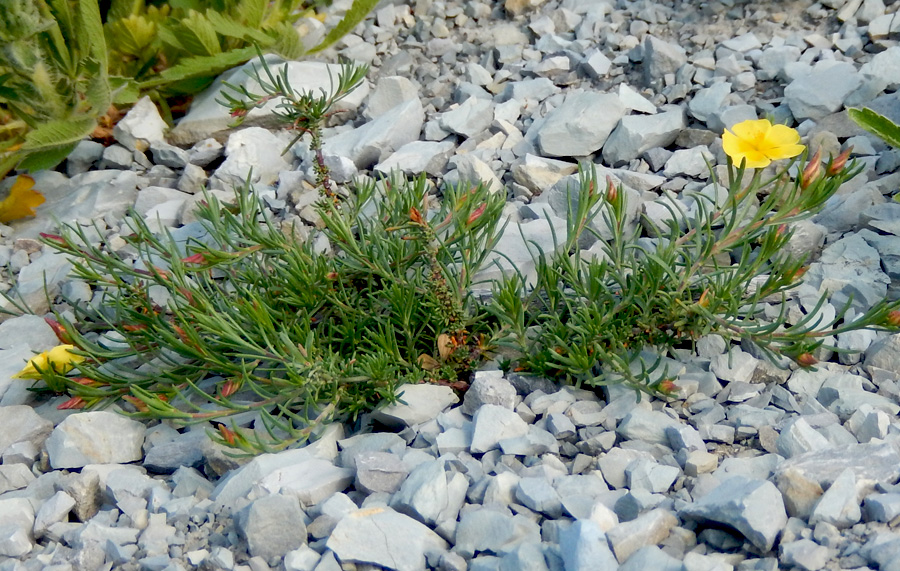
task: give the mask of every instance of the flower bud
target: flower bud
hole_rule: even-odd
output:
[[[818,149],[811,159],[810,158],[800,177],[800,187],[805,190],[807,188],[821,175],[822,170],[820,165],[821,155],[821,149]]]
[[[618,188],[616,186],[612,178],[608,176],[607,179],[607,189],[606,198],[609,202],[615,204],[619,196]]]
[[[884,324],[889,327],[900,327],[900,310],[891,310],[885,319]]]
[[[467,224],[471,224],[475,222],[484,212],[486,207],[486,203],[483,203],[475,209],[469,216],[467,220]]]
[[[66,247],[70,246],[69,245],[68,241],[64,238],[58,235],[40,232],[40,237],[46,241],[55,243],[60,246]]]
[[[843,170],[850,155],[853,149],[852,145],[831,161],[827,168],[826,173],[827,176],[834,176]]]
[[[819,362],[811,353],[805,352],[796,357],[796,361],[800,366],[805,368],[813,366]]]
[[[674,393],[678,388],[676,384],[672,380],[668,379],[664,379],[658,384],[657,388],[659,392],[665,395],[670,395]]]
[[[424,225],[424,220],[420,212],[416,207],[412,207],[409,212],[410,220],[414,223],[420,225]]]

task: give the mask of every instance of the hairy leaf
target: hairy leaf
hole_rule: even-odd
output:
[[[341,21],[330,31],[319,45],[311,49],[310,53],[318,52],[325,49],[348,33],[359,23],[363,20],[366,16],[377,4],[379,0],[354,0],[353,5],[345,14]]]
[[[221,53],[221,47],[214,26],[199,12],[191,11],[187,18],[170,27],[171,32],[176,36],[180,45],[191,55],[212,56]]]
[[[269,35],[257,29],[246,26],[239,23],[218,12],[211,10],[207,10],[206,16],[209,21],[214,27],[216,32],[224,36],[238,39],[250,42],[255,42],[264,47],[271,45],[274,40]]]
[[[155,77],[139,84],[142,90],[154,88],[179,82],[188,79],[208,77],[214,77],[226,70],[246,62],[255,55],[255,48],[248,47],[210,56],[199,56],[183,59],[177,65],[165,70]]]
[[[242,0],[237,3],[236,9],[237,15],[241,22],[248,26],[256,28],[261,26],[268,0]]]
[[[900,127],[895,123],[886,117],[868,108],[849,108],[848,114],[856,123],[868,131],[883,139],[886,143],[895,148],[900,148]]]
[[[27,134],[21,150],[25,151],[34,151],[74,144],[89,136],[98,123],[91,117],[82,117],[77,119],[67,120],[50,120]]]
[[[105,76],[108,69],[108,53],[98,3],[94,0],[80,0],[78,4],[77,27],[75,40],[79,42],[82,51],[81,58],[89,55],[100,63],[100,72]]]
[[[301,39],[295,28],[287,22],[284,22],[273,28],[277,38],[274,48],[285,60],[295,60],[300,58],[305,52],[305,48]]]

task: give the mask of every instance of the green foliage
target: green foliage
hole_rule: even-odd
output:
[[[96,1],[85,1],[74,4],[64,0],[10,0],[0,15],[0,144],[0,178],[21,162],[23,168],[35,170],[55,165],[67,155],[78,141],[91,133],[99,116],[106,112],[112,96],[107,75],[107,51]]]
[[[849,108],[848,114],[858,125],[881,138],[892,147],[900,149],[900,126],[889,119],[868,108]]]
[[[805,272],[804,262],[782,254],[792,233],[787,225],[815,214],[843,183],[861,172],[861,166],[831,170],[830,166],[807,185],[786,176],[787,168],[768,181],[761,181],[759,170],[748,185],[741,186],[743,172],[730,168],[730,182],[726,196],[705,192],[692,195],[696,209],[692,215],[670,208],[672,216],[667,227],[658,227],[646,218],[644,224],[651,227],[652,240],[628,231],[623,191],[610,183],[605,193],[597,192],[594,177],[583,177],[569,224],[568,238],[562,255],[542,254],[538,259],[536,284],[527,288],[520,276],[499,285],[490,311],[502,325],[502,344],[515,350],[512,367],[589,386],[619,383],[664,394],[673,389],[672,372],[662,369],[663,357],[677,348],[690,348],[699,337],[715,332],[729,340],[748,340],[773,360],[786,356],[807,367],[815,363],[813,355],[827,337],[852,329],[893,327],[898,302],[881,302],[851,322],[842,321],[849,306],[842,308],[830,323],[814,321],[818,308],[796,323],[787,323],[785,296]],[[612,241],[602,242],[602,255],[590,255],[579,247],[582,231],[599,215],[613,231]],[[766,319],[764,309],[769,302],[780,305],[781,313],[774,319]],[[756,197],[760,189],[769,191],[760,205]],[[819,307],[827,301],[827,293],[819,301]]]
[[[63,159],[79,140],[91,135],[111,105],[130,105],[146,93],[160,106],[163,116],[171,121],[173,97],[180,102],[207,87],[219,74],[251,59],[261,49],[294,60],[308,53],[294,25],[302,17],[320,17],[326,2],[317,0],[113,0],[105,14],[100,13],[97,0],[7,0],[0,14],[0,179],[15,167],[25,170],[51,168]],[[371,0],[355,0],[343,18],[315,49],[325,48],[358,24],[376,3]]]

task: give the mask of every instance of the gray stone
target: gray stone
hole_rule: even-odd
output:
[[[682,450],[691,451],[701,451],[706,452],[706,446],[698,431],[693,427],[686,425],[670,425],[665,428],[665,432],[669,447],[676,451]]]
[[[662,412],[650,411],[640,408],[635,408],[624,417],[615,431],[623,438],[629,440],[640,440],[648,443],[668,445],[669,441],[666,431],[667,428],[680,426],[679,422]]]
[[[830,442],[820,433],[810,426],[808,422],[802,417],[798,417],[788,424],[781,432],[776,441],[778,453],[786,458],[790,458],[806,452],[817,450],[822,450],[831,447]]]
[[[727,82],[718,82],[707,88],[699,89],[688,104],[688,110],[691,115],[700,121],[708,124],[711,118],[717,115],[724,106],[725,99],[731,92],[731,84]]]
[[[708,178],[710,171],[709,166],[714,163],[714,156],[706,146],[700,146],[689,149],[678,149],[673,154],[666,162],[663,173],[667,177],[683,176],[703,178]]]
[[[784,543],[779,546],[780,555],[779,560],[785,566],[798,568],[807,571],[815,571],[824,568],[829,559],[830,552],[828,548],[820,545],[809,539],[800,539],[788,543]]]
[[[889,371],[896,374],[900,374],[900,333],[896,333],[887,336],[872,344],[865,352],[864,363],[865,367],[875,367]]]
[[[283,562],[285,567],[285,571],[314,571],[322,556],[307,545],[302,545],[301,547],[287,553],[284,558]]]
[[[639,450],[632,450],[619,447],[615,447],[597,460],[597,464],[602,474],[605,481],[611,486],[618,489],[626,487],[626,469],[629,464],[634,461],[641,458],[653,460],[652,456],[647,452]]]
[[[840,110],[846,97],[861,85],[862,81],[854,65],[845,62],[823,61],[810,69],[809,73],[793,80],[784,89],[785,100],[796,120],[810,119],[817,120]]]
[[[480,407],[475,414],[473,420],[473,432],[471,450],[472,454],[480,454],[499,447],[500,441],[526,435],[529,431],[529,425],[525,423],[518,414],[506,408],[491,404],[487,404]]]
[[[471,385],[465,394],[461,409],[463,414],[470,416],[474,415],[478,408],[485,404],[492,404],[513,410],[516,403],[516,390],[509,382],[502,377],[502,372],[478,371]]]
[[[875,54],[870,61],[862,65],[859,70],[860,75],[868,75],[875,79],[876,83],[874,87],[874,91],[879,92],[889,88],[896,89],[900,83],[900,64],[897,63],[900,58],[900,47],[896,46],[892,46],[882,52]]]
[[[494,118],[493,110],[494,106],[492,101],[471,97],[457,107],[440,115],[439,123],[442,128],[465,137],[472,137],[485,131],[491,124]]]
[[[536,135],[539,147],[544,154],[553,157],[563,156],[578,157],[588,155],[600,149],[605,143],[621,117],[625,114],[625,108],[616,95],[588,92],[570,94],[560,106],[548,114]],[[597,112],[602,109],[602,113]]]
[[[627,487],[632,490],[642,490],[654,493],[666,493],[681,473],[678,467],[661,464],[645,458],[640,458],[631,462],[625,469],[626,483]]]
[[[360,455],[371,452],[389,452],[395,454],[402,454],[406,449],[406,442],[398,434],[382,432],[380,433],[362,433],[338,442],[341,449],[340,458],[340,465],[345,468],[353,469],[357,468],[357,459]]]
[[[514,550],[517,545],[524,543],[540,543],[541,539],[540,529],[535,522],[522,515],[512,516],[487,508],[467,510],[461,513],[459,523],[456,532],[454,551],[465,557],[470,558],[479,552],[487,552],[499,554],[503,554]]]
[[[0,495],[9,491],[24,488],[36,479],[31,470],[26,464],[22,463],[8,464],[5,463],[0,466]]]
[[[74,414],[68,417],[56,427],[46,441],[46,446],[51,466],[56,469],[65,468],[80,468],[90,464],[117,463],[126,463],[139,460],[143,457],[142,446],[146,428],[143,424],[112,412],[100,411],[93,411]]]
[[[533,425],[528,427],[527,432],[523,435],[509,437],[501,439],[498,444],[504,454],[520,455],[525,456],[540,456],[547,453],[554,454],[559,454],[559,445],[555,437],[550,432]]]
[[[558,519],[562,514],[562,506],[559,495],[550,482],[545,477],[526,477],[520,479],[516,488],[515,496],[522,504],[535,511],[540,512],[551,518]]]
[[[426,557],[431,556],[435,557],[447,549],[448,544],[426,526],[407,516],[385,507],[363,509],[350,514],[340,520],[331,535],[326,541],[326,545],[342,563],[371,564],[398,571],[417,571],[425,568]]]
[[[0,407],[0,455],[5,453],[13,445],[27,442],[39,449],[50,434],[53,429],[53,424],[39,416],[31,406],[22,405]],[[21,369],[21,364],[16,364],[14,368]]]
[[[649,34],[644,37],[642,44],[644,81],[648,85],[662,81],[666,74],[674,74],[683,65],[687,62],[686,51],[679,45],[666,42]]]
[[[240,535],[247,543],[250,556],[259,556],[267,560],[285,557],[287,553],[304,545],[307,539],[307,531],[299,501],[291,495],[273,494],[256,500],[235,514],[235,524]]]
[[[360,127],[326,138],[323,148],[325,153],[349,157],[359,169],[367,168],[386,159],[392,153],[406,144],[419,139],[425,117],[421,102],[416,98],[399,104],[372,121]]]
[[[424,423],[435,418],[445,409],[459,400],[451,388],[445,386],[426,384],[413,385],[408,384],[399,386],[397,392],[400,401],[377,410],[372,414],[373,419],[391,426],[413,426]]]
[[[224,145],[215,139],[211,138],[207,138],[197,142],[193,145],[189,151],[191,164],[201,167],[205,167],[221,157],[224,153]]]
[[[565,569],[573,571],[587,571],[588,569],[598,571],[615,571],[619,567],[615,556],[609,548],[605,534],[596,523],[590,520],[577,520],[569,527],[560,531],[559,543],[560,553]]]
[[[549,189],[563,177],[577,172],[577,165],[569,162],[546,158],[527,153],[524,160],[513,164],[512,171],[514,180],[536,194],[540,194]]]
[[[858,496],[856,479],[853,468],[846,468],[838,475],[821,497],[813,510],[809,520],[811,525],[821,522],[826,522],[840,529],[850,527],[860,521],[861,517],[860,501]]]
[[[229,136],[225,146],[225,160],[212,176],[210,181],[218,183],[220,188],[230,190],[245,183],[249,174],[251,184],[274,185],[280,172],[292,168],[289,155],[282,154],[289,140],[260,127],[251,127],[236,132]]]
[[[167,123],[162,119],[156,106],[151,100],[149,96],[144,96],[136,103],[116,125],[113,129],[113,135],[118,142],[131,151],[146,151],[152,142],[164,142],[165,131],[169,129]]]
[[[456,146],[453,141],[412,141],[400,147],[388,157],[374,166],[373,170],[386,174],[396,170],[408,175],[415,175],[423,173],[433,176],[439,176],[443,171]]]
[[[390,505],[393,509],[416,519],[427,525],[433,526],[442,519],[449,506],[450,498],[447,475],[445,471],[443,459],[418,464],[409,474],[398,490],[392,497]]]
[[[701,522],[710,522],[729,526],[739,532],[758,548],[765,552],[771,549],[778,534],[787,522],[787,518],[782,497],[778,490],[771,482],[763,480],[752,480],[742,476],[732,476],[697,501],[687,505],[679,510],[679,516]]]
[[[189,152],[163,141],[152,141],[149,149],[152,155],[154,164],[167,166],[176,169],[182,169],[190,162],[190,156]]]
[[[66,157],[66,174],[70,177],[80,174],[89,170],[101,157],[105,147],[101,144],[97,142],[85,139],[79,142],[71,153]]]
[[[488,164],[472,153],[458,154],[450,159],[448,163],[456,171],[450,171],[444,178],[444,182],[451,185],[470,184],[481,184],[494,192],[504,192],[504,187],[502,181]]]
[[[553,413],[548,415],[546,421],[547,429],[556,439],[567,439],[576,435],[576,426],[567,415],[559,413]]]
[[[397,455],[385,452],[365,452],[356,455],[356,470],[355,487],[359,490],[369,494],[379,492],[391,493],[396,492],[410,471]]]
[[[126,170],[130,169],[134,159],[133,151],[127,149],[120,145],[112,145],[105,148],[98,166],[99,169],[111,169]]]
[[[628,560],[618,567],[618,571],[646,571],[650,570],[659,571],[683,571],[684,569],[682,562],[665,552],[655,545],[648,545],[641,548],[629,557]]]
[[[501,558],[499,565],[499,571],[549,571],[544,555],[541,544],[529,543],[522,543]]]
[[[654,115],[631,115],[623,117],[603,145],[603,158],[606,163],[613,166],[624,164],[638,157],[644,152],[656,147],[666,147],[673,143],[679,134],[685,127],[684,111],[676,107]]]
[[[900,516],[900,493],[893,492],[889,493],[877,493],[868,495],[865,499],[863,506],[866,521],[874,521],[886,523],[893,521],[896,517]]]
[[[331,462],[317,458],[311,458],[293,465],[278,468],[258,481],[257,487],[264,493],[273,494],[279,493],[296,496],[300,500],[301,508],[317,504],[332,495],[345,489],[352,483],[354,476],[354,470],[336,467]]]
[[[646,547],[659,545],[668,537],[670,530],[678,524],[678,519],[671,511],[664,509],[654,509],[639,516],[633,520],[621,523],[606,532],[606,537],[613,552],[620,563],[624,563],[631,558],[634,553]]]
[[[411,80],[402,76],[384,76],[379,78],[374,89],[366,101],[366,107],[362,115],[368,119],[377,118],[403,102],[418,98],[419,90]]]

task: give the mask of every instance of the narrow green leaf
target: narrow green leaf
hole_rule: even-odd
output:
[[[900,127],[895,123],[886,117],[868,108],[848,108],[848,114],[858,125],[881,138],[889,145],[895,148],[900,148]]]
[[[214,77],[226,70],[246,62],[253,58],[256,52],[254,47],[247,47],[210,56],[199,56],[183,59],[177,65],[165,70],[154,78],[140,83],[139,86],[141,90],[156,88],[189,79],[209,77]]]
[[[97,123],[92,117],[82,117],[77,119],[67,120],[54,120],[46,122],[27,134],[22,147],[22,151],[35,151],[77,143],[91,134]]]
[[[342,20],[330,31],[319,45],[311,49],[308,53],[315,53],[325,49],[348,33],[367,16],[370,11],[377,5],[379,0],[354,0],[353,4],[350,9],[346,12]]]

